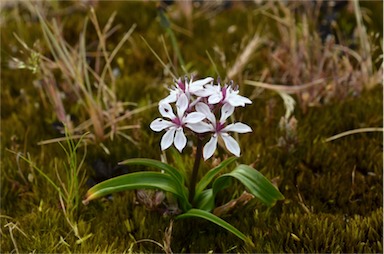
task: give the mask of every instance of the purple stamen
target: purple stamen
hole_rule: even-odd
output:
[[[221,91],[223,96],[223,101],[226,97],[227,87],[227,85],[226,85],[222,87]]]
[[[180,78],[178,81],[178,85],[180,89],[184,92],[185,92],[185,85],[181,80]]]

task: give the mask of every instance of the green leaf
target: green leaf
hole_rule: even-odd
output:
[[[215,207],[215,197],[216,193],[218,192],[217,190],[215,194],[213,191],[212,187],[211,189],[207,189],[200,193],[200,194],[196,200],[195,201],[196,207],[203,210],[208,211],[212,211]],[[229,178],[225,178],[221,180],[221,183],[220,190],[224,189],[230,186],[231,184],[231,179]]]
[[[175,180],[179,181],[181,185],[184,185],[184,179],[180,173],[177,169],[165,163],[161,162],[157,160],[142,158],[137,158],[133,159],[130,159],[123,161],[118,164],[123,165],[142,165],[156,168],[160,170],[163,170],[170,175],[175,178]]]
[[[173,167],[177,168],[177,170],[181,176],[186,180],[189,175],[189,163],[185,157],[175,148],[174,147],[170,147],[168,150],[172,159],[172,163]],[[192,160],[194,159],[192,158],[191,158]]]
[[[253,244],[249,238],[247,237],[241,232],[233,226],[227,222],[211,213],[203,210],[197,209],[190,209],[189,211],[176,217],[176,219],[182,219],[186,218],[197,217],[205,219],[214,223],[220,226],[228,231],[232,233],[244,241],[250,243],[252,246]]]
[[[215,204],[214,200],[213,191],[212,189],[207,189],[200,193],[200,194],[196,200],[195,203],[196,207],[202,210],[208,211],[212,211],[214,208]]]
[[[184,191],[180,188],[180,184],[171,176],[169,174],[157,172],[136,172],[116,177],[102,182],[96,185],[89,189],[86,195],[86,199],[82,202],[85,204],[94,199],[110,194],[117,192],[128,190],[139,189],[158,189],[175,194],[179,199],[181,207],[184,211],[188,210],[191,206],[188,201],[188,199]]]
[[[247,165],[241,164],[235,168],[232,172],[225,174],[217,178],[213,184],[213,197],[215,197],[218,191],[228,187],[228,182],[230,179],[230,177],[239,180],[249,191],[252,194],[261,201],[268,206],[273,206],[277,200],[283,200],[284,196],[280,192],[274,185],[257,170]]]
[[[173,167],[168,164],[161,162],[157,160],[142,158],[136,158],[132,159],[129,159],[119,163],[119,164],[130,165],[142,165],[144,166],[156,168],[163,171],[171,176],[174,180],[177,185],[181,195],[183,197],[180,201],[184,204],[184,208],[189,207],[190,205],[188,201],[188,191],[186,187],[185,186],[185,179],[177,169]]]
[[[211,182],[218,173],[228,165],[233,162],[238,158],[235,157],[230,157],[222,162],[216,167],[207,172],[199,182],[197,183],[196,188],[195,200],[198,201],[196,200],[200,199],[200,195],[203,191]]]

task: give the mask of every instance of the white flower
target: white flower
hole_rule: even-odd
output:
[[[186,113],[188,106],[188,99],[185,94],[181,94],[177,100],[176,105],[177,111],[177,115],[174,114],[171,105],[168,103],[159,103],[159,110],[162,116],[171,120],[172,121],[165,120],[162,118],[157,118],[150,124],[150,128],[155,131],[159,132],[165,129],[167,130],[163,136],[161,140],[161,150],[164,150],[168,148],[174,143],[175,147],[181,152],[186,145],[187,141],[186,137],[183,130],[185,125],[193,131],[199,133],[204,126],[200,126],[199,124],[205,117],[204,113],[198,112],[194,112],[187,114]],[[195,124],[192,126],[188,126],[188,124]]]
[[[188,83],[188,77],[187,79],[186,77],[184,82],[183,82],[180,77],[175,83],[174,87],[170,89],[170,94],[165,98],[160,101],[160,103],[172,103],[177,101],[181,94],[186,94],[188,99],[192,95],[200,96],[202,97],[206,96],[205,94],[205,90],[206,86],[211,84],[213,80],[213,78],[212,77],[208,77],[200,80],[193,81],[192,77]]]
[[[252,101],[245,97],[244,96],[238,95],[239,91],[238,89],[233,89],[232,86],[228,86],[226,85],[222,87],[218,84],[218,85],[207,88],[206,94],[209,94],[208,99],[208,103],[211,104],[216,104],[220,102],[223,104],[228,103],[234,107],[241,106],[245,107],[245,104],[252,104]]]
[[[207,132],[212,132],[214,133],[211,138],[204,147],[203,152],[204,161],[205,160],[209,159],[213,154],[217,146],[218,139],[219,137],[223,140],[226,147],[231,153],[238,157],[240,156],[240,148],[238,144],[235,139],[228,134],[228,132],[247,133],[253,130],[247,125],[239,122],[230,124],[226,126],[225,122],[228,117],[234,112],[234,107],[228,103],[224,104],[221,110],[221,116],[219,121],[217,121],[215,115],[211,111],[208,105],[200,102],[196,104],[196,111],[203,113],[210,122],[211,123],[207,123],[201,124],[199,129],[200,133]],[[189,127],[194,125],[192,122]]]

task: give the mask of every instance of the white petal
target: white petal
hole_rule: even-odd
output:
[[[182,152],[183,148],[186,146],[187,140],[184,133],[182,128],[178,128],[180,129],[177,129],[175,137],[174,142],[175,147],[180,151],[178,152]]]
[[[173,90],[171,90],[170,94],[165,98],[161,100],[160,100],[159,104],[163,104],[167,103],[167,104],[175,102],[177,99],[177,91]]]
[[[175,130],[177,129],[173,128],[170,128],[163,136],[161,140],[161,150],[164,150],[168,148],[172,145],[174,138]]]
[[[203,156],[204,160],[206,160],[210,158],[213,154],[217,146],[217,136],[216,134],[211,137],[211,138],[206,144],[203,149]]]
[[[170,104],[166,103],[160,103],[159,106],[159,111],[163,117],[166,117],[170,119],[174,119],[176,117],[174,113],[173,114],[172,106],[171,108]]]
[[[221,111],[221,116],[220,121],[221,123],[225,122],[225,121],[234,111],[234,107],[228,103],[225,103],[222,108]]]
[[[201,99],[203,98],[199,97],[197,98],[191,102],[190,101],[189,107],[190,109],[194,107],[197,103],[201,101]]]
[[[252,130],[248,125],[238,122],[237,123],[231,124],[230,124],[223,129],[222,128],[222,132],[232,132],[243,133],[252,132]]]
[[[157,118],[150,124],[150,128],[154,131],[158,132],[163,130],[175,124],[172,123],[172,122],[165,120],[161,118]]]
[[[245,106],[245,104],[252,104],[252,101],[245,97],[235,94],[229,94],[225,100],[224,101],[230,104],[235,107],[240,106]]]
[[[195,107],[197,111],[203,113],[209,121],[215,124],[216,123],[216,119],[214,115],[211,111],[211,110],[208,105],[204,104],[206,103],[198,102]]]
[[[183,116],[185,112],[188,107],[188,99],[186,95],[185,94],[181,94],[178,99],[176,103],[178,117],[181,119]]]
[[[197,123],[201,121],[207,117],[202,113],[198,112],[191,112],[193,113],[189,113],[186,117],[183,118],[183,123]]]
[[[223,96],[221,92],[219,93],[215,93],[210,96],[209,95],[208,102],[210,104],[216,104],[220,102],[222,100]]]
[[[245,104],[252,104],[252,102],[249,98],[242,96],[238,95],[243,101]]]
[[[233,154],[238,157],[240,156],[240,148],[236,140],[227,133],[220,133],[220,135],[222,138],[224,142],[227,149]]]
[[[200,87],[213,81],[214,79],[211,77],[207,77],[207,78],[199,80],[197,80],[191,83],[190,86],[190,90],[193,87]]]
[[[210,124],[204,122],[201,122],[197,123],[192,123],[186,124],[186,128],[187,127],[196,133],[203,133],[210,132],[214,132],[214,127]]]
[[[208,88],[202,88],[204,89],[197,90],[192,93],[195,95],[201,97],[206,97],[210,96],[215,92]]]

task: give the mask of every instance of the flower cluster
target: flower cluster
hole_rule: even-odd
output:
[[[253,131],[248,125],[239,122],[227,124],[227,119],[233,114],[235,107],[242,106],[253,103],[249,99],[238,94],[238,88],[231,83],[222,85],[218,81],[217,85],[213,83],[214,79],[210,77],[204,79],[193,81],[193,77],[189,80],[186,76],[184,80],[180,79],[176,80],[174,85],[170,90],[170,94],[165,98],[159,102],[159,111],[163,118],[157,118],[150,124],[150,128],[154,131],[158,132],[166,130],[161,140],[161,150],[165,150],[173,144],[181,153],[187,143],[185,132],[191,132],[200,138],[210,135],[210,139],[205,145],[203,149],[203,156],[205,160],[209,159],[213,154],[217,146],[219,137],[223,141],[227,149],[236,156],[240,156],[240,147],[234,138],[230,136],[229,132],[245,133]],[[176,106],[176,114],[171,106],[174,102]]]

